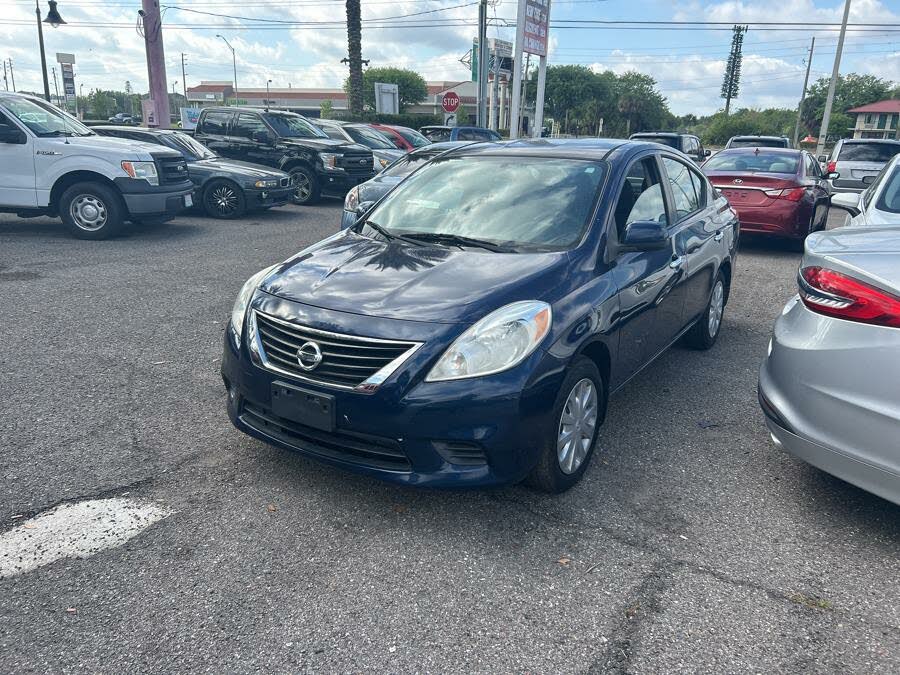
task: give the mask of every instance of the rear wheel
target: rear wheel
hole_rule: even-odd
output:
[[[606,399],[606,390],[604,382],[595,364],[588,358],[580,356],[571,365],[558,394],[545,434],[544,447],[538,462],[526,481],[534,487],[545,492],[559,493],[569,489],[581,479],[591,460],[605,413]]]
[[[294,167],[289,172],[292,178],[295,190],[292,196],[292,203],[299,205],[311,205],[317,203],[320,198],[320,186],[314,171],[306,167]]]
[[[98,240],[110,237],[121,231],[125,214],[125,209],[117,192],[112,188],[101,183],[91,182],[75,183],[65,190],[59,199],[58,212],[63,222],[76,237],[84,239]]]
[[[685,341],[688,346],[695,349],[704,350],[711,348],[715,343],[721,328],[725,305],[725,284],[723,276],[720,272],[717,277],[706,308],[700,318],[685,336]]]
[[[242,216],[246,210],[246,201],[242,189],[230,181],[226,180],[212,180],[204,191],[203,204],[204,210],[210,217],[222,219],[233,219]]]

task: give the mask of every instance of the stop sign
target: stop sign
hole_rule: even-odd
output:
[[[442,101],[442,107],[445,112],[450,113],[456,112],[460,104],[460,98],[455,92],[449,91],[444,94]]]

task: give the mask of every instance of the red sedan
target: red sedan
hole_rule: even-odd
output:
[[[427,138],[417,131],[410,128],[397,125],[390,125],[378,123],[369,124],[385,135],[401,149],[411,151],[417,148],[422,147],[431,143]]]
[[[828,214],[829,194],[828,184],[815,158],[806,151],[790,149],[760,148],[735,148],[721,151],[704,163],[702,169],[712,183],[728,200],[738,214],[743,232],[765,234],[802,241],[809,233],[825,228]]]

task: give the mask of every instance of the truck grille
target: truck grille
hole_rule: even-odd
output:
[[[401,471],[407,471],[411,469],[410,461],[396,440],[367,434],[358,434],[340,430],[333,433],[317,430],[274,415],[267,410],[246,401],[244,401],[239,418],[243,423],[267,436],[299,450],[324,457],[346,461],[361,465]]]
[[[340,165],[347,173],[355,175],[370,175],[374,173],[373,157],[371,153],[349,153],[343,155],[340,160]]]
[[[362,384],[394,361],[400,359],[395,368],[418,347],[420,343],[378,339],[333,333],[310,328],[255,312],[256,328],[264,364],[302,379],[331,386],[352,389]],[[321,361],[309,370],[301,367],[297,352],[308,343],[314,343],[321,354]]]
[[[187,167],[185,160],[180,157],[154,157],[158,169],[160,184],[166,184],[181,183],[189,179]]]

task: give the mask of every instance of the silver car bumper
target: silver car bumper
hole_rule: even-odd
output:
[[[759,385],[760,401],[767,418],[767,424],[777,445],[815,466],[873,493],[900,504],[900,330],[873,326],[826,317],[810,311],[795,297],[787,305],[776,323],[769,353],[760,370]]]

